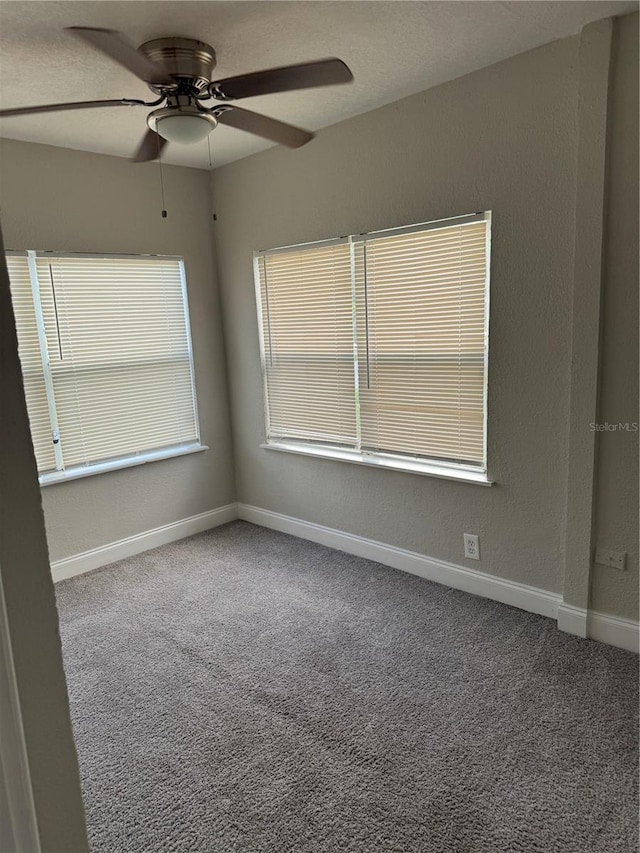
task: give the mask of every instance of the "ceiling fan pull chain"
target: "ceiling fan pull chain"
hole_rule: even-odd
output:
[[[167,211],[165,208],[165,196],[164,191],[163,172],[161,156],[160,142],[160,138],[159,136],[157,141],[158,147],[158,160],[160,175],[161,194],[162,202],[162,210],[161,214],[162,218],[167,218]]]

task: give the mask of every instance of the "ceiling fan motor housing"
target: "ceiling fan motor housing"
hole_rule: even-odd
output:
[[[137,49],[158,66],[170,77],[178,83],[188,81],[199,91],[205,90],[211,81],[216,64],[216,55],[214,49],[209,45],[203,42],[191,39],[178,37],[169,37],[152,40],[144,43]],[[150,84],[150,88],[154,91],[161,92],[163,88]]]

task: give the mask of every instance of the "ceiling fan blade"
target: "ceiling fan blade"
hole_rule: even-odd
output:
[[[311,62],[280,67],[254,72],[225,79],[211,83],[209,91],[214,98],[227,99],[235,99],[300,89],[351,82],[354,76],[346,64],[336,57]]]
[[[13,108],[0,110],[0,118],[5,117],[70,110],[96,108],[116,106],[125,106],[146,105],[144,101],[132,99],[115,99],[109,100],[85,101],[42,105],[30,107]]]
[[[269,117],[234,106],[226,106],[218,111],[212,110],[220,124],[227,125],[293,148],[301,147],[313,138],[314,134],[304,130]]]
[[[134,163],[147,162],[159,159],[162,150],[169,142],[151,129],[148,129],[136,151],[135,155],[131,158]]]
[[[126,68],[146,83],[156,85],[170,85],[174,82],[156,65],[125,40],[120,33],[109,29],[78,27],[68,27],[67,30],[104,53],[111,58]]]

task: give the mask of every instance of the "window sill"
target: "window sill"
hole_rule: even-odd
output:
[[[98,474],[136,466],[152,462],[209,450],[208,446],[197,444],[190,444],[182,446],[147,452],[84,466],[77,466],[61,471],[54,471],[39,475],[39,482],[41,486],[45,486],[91,476]]]
[[[389,457],[374,456],[349,450],[324,446],[302,445],[284,442],[261,443],[260,448],[271,450],[353,463],[375,468],[387,469],[462,482],[466,482],[486,486],[493,486],[493,481],[489,479],[485,472],[457,466],[453,463],[449,465],[439,464],[435,462],[419,461]]]

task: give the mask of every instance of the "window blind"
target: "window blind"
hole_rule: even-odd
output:
[[[199,441],[189,331],[181,260],[177,258],[61,256],[43,254],[32,257],[32,276],[37,282],[36,302],[40,305],[44,329],[44,385],[49,380],[52,390],[52,405],[42,405],[40,396],[32,402],[27,400],[40,472],[52,468],[51,450],[46,445],[59,436],[59,468],[71,468]],[[26,381],[27,365],[34,361],[38,342],[33,333],[34,316],[39,308],[18,295],[27,290],[21,273],[15,280],[9,267],[14,302],[22,316],[17,321],[20,354]]]
[[[357,436],[355,408],[351,263],[349,243],[341,243],[262,255],[257,259],[264,367],[270,436],[353,446]]]
[[[316,442],[350,448],[361,454],[429,460],[486,470],[486,398],[488,343],[488,271],[490,214],[479,215],[357,236],[331,243],[292,247],[257,253],[257,282],[265,378],[268,441]]]
[[[404,454],[484,465],[485,297],[487,267],[487,223],[483,221],[387,236],[366,237],[358,243],[358,264],[365,282],[361,290],[364,321],[359,323],[360,375],[360,411],[363,449]]]

